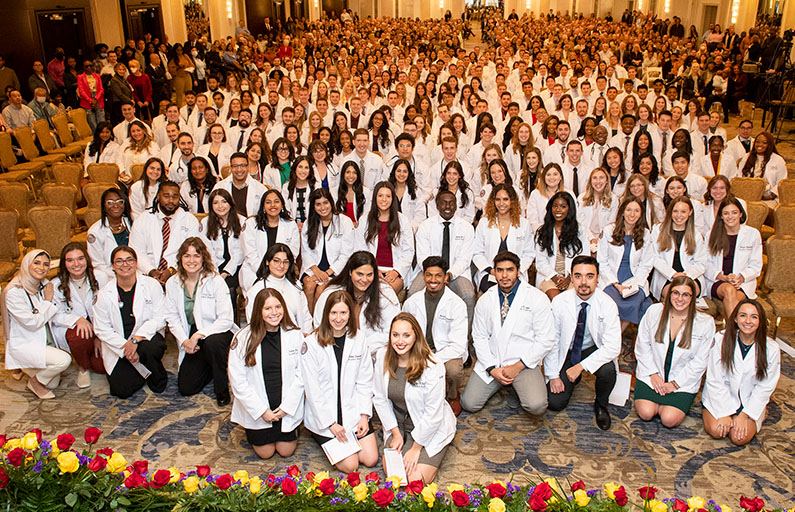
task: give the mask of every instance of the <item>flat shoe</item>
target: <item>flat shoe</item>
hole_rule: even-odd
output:
[[[17,369],[18,370],[11,370],[11,375],[13,379],[19,381],[22,379],[23,373],[22,371]]]
[[[84,371],[79,371],[77,379],[77,387],[83,389],[91,387],[91,376],[88,370]]]
[[[34,388],[32,384],[31,380],[29,380],[27,386],[28,389],[36,395],[39,399],[43,400],[54,399],[55,395],[51,391],[47,391],[47,392],[43,394],[39,394]]]

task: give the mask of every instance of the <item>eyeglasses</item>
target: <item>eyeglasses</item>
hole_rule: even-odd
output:
[[[281,146],[277,148],[276,147],[276,151],[289,151],[289,147]]]
[[[688,292],[684,292],[684,293],[673,290],[671,293],[672,297],[681,297],[687,299],[692,298],[692,294]]]
[[[135,264],[136,260],[133,258],[128,258],[126,259],[117,259],[113,261],[113,264],[119,266],[130,266]]]
[[[240,169],[247,168],[248,166],[248,164],[235,164],[230,166],[233,169]]]
[[[273,264],[281,266],[288,265],[290,263],[288,259],[284,259],[274,258],[271,261]]]
[[[324,153],[327,151],[323,148],[316,148],[311,152],[314,153]]]
[[[108,207],[117,206],[124,206],[126,200],[122,199],[119,199],[115,200],[106,200],[104,204]]]

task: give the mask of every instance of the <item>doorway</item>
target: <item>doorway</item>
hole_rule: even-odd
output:
[[[83,9],[75,10],[40,11],[36,13],[38,28],[40,36],[41,48],[45,63],[53,58],[56,48],[62,48],[66,55],[75,57],[80,66],[82,61],[82,57],[90,55]]]
[[[125,34],[127,39],[132,39],[136,40],[144,39],[144,34],[151,34],[152,38],[157,38],[163,42],[163,26],[161,10],[159,5],[138,5],[134,7],[128,7]]]
[[[700,33],[703,34],[708,29],[710,24],[714,24],[717,19],[718,9],[718,5],[705,5],[703,8],[702,20]]]

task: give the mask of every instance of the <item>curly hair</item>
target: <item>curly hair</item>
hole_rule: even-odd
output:
[[[495,227],[497,223],[497,213],[495,204],[496,194],[500,191],[504,191],[508,194],[511,204],[510,212],[511,225],[515,227],[519,227],[521,220],[521,207],[519,199],[513,186],[503,183],[495,186],[489,196],[484,211],[484,215],[489,221],[488,227]]]

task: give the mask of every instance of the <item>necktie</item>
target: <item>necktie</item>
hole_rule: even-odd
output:
[[[241,129],[239,139],[237,143],[237,151],[240,151],[242,146],[245,135],[245,130],[243,129]]]
[[[587,309],[588,303],[584,301],[581,305],[579,312],[572,345],[570,352],[570,360],[573,366],[577,364],[582,360],[582,346],[583,342],[587,316]]]
[[[662,154],[664,155],[667,149],[667,130],[666,132],[662,132]]]
[[[624,156],[626,157],[630,140],[631,136],[630,135],[626,135],[625,139],[624,152]]]
[[[599,145],[599,158],[597,164],[597,166],[602,166],[603,162],[604,154],[604,146]]]
[[[168,246],[170,237],[170,217],[164,217],[164,220],[162,228],[161,227],[163,244],[161,256],[158,267],[158,270],[165,270],[168,268],[168,264],[164,257],[164,254]]]
[[[201,126],[202,124],[203,119],[203,115],[204,114],[200,113],[198,115],[198,125],[196,126]]]
[[[565,145],[562,144],[561,147],[561,152],[560,150],[561,156],[561,161],[564,161],[565,159]]]
[[[500,310],[501,320],[501,325],[503,324],[506,318],[509,311],[510,303],[509,305],[508,294],[505,294],[504,297]]]
[[[194,107],[190,106],[188,106],[187,111],[187,116],[185,117],[189,118],[191,115],[194,109]]]
[[[704,151],[704,155],[708,154],[708,143],[707,136],[705,135],[703,135]]]
[[[364,179],[365,171],[365,167],[364,160],[360,158],[359,160],[360,172],[362,176],[363,180]]]
[[[578,176],[577,167],[573,167],[573,186],[574,196],[577,197],[579,196],[579,183]]]
[[[750,151],[751,147],[750,140],[744,140],[740,139],[743,146],[747,154]]]
[[[442,252],[442,257],[447,263],[449,268],[450,262],[450,221],[444,221],[443,239]]]

